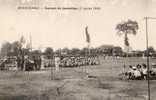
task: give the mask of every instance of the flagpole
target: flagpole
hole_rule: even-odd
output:
[[[146,27],[146,44],[147,58],[147,62],[148,74],[147,73],[148,77],[147,75],[148,79],[147,77],[148,81],[148,100],[150,100],[150,85],[149,72],[149,59],[150,61],[149,56],[149,52],[148,47],[149,49],[148,44],[148,20],[151,19],[152,20],[156,20],[156,17],[145,17]]]
[[[86,50],[86,54],[84,55],[86,55],[86,59],[88,59],[89,56],[90,58],[90,44],[91,43],[87,42],[87,49],[89,50]],[[87,66],[85,66],[85,73],[87,73]]]
[[[86,26],[85,29],[86,39],[87,45],[87,49],[88,49],[85,55],[87,56],[85,57],[91,56],[90,55],[90,36],[88,32],[88,26]],[[85,65],[85,71],[87,74],[87,67]],[[88,58],[86,58],[86,59],[87,59]]]
[[[54,73],[52,64],[50,64],[51,68],[51,80],[54,80]],[[55,61],[55,59],[53,54],[52,61],[51,60],[50,58],[50,62],[53,62],[55,63],[54,59]]]
[[[88,43],[88,54],[90,57],[90,43]]]

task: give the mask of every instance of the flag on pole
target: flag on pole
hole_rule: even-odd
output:
[[[88,25],[85,29],[86,38],[86,42],[89,43],[90,43],[91,39],[90,41],[90,36],[88,32]]]

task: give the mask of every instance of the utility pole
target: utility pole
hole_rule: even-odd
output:
[[[147,58],[147,73],[148,87],[148,100],[150,100],[150,85],[149,72],[149,57],[148,44],[148,17],[145,17],[146,27],[146,52],[147,56],[146,54]]]
[[[150,98],[150,84],[149,71],[150,67],[149,69],[149,52],[148,47],[149,49],[148,41],[149,43],[148,38],[148,21],[149,19],[154,20],[156,20],[156,17],[145,17],[146,27],[146,46],[147,60],[147,70],[148,74],[147,74],[148,88],[148,100],[152,100]]]

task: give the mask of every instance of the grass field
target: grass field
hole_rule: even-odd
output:
[[[54,79],[55,80],[51,80],[51,70],[35,71],[37,72],[31,71],[33,72],[7,71],[1,71],[0,74],[0,100],[147,100],[147,81],[145,80],[121,80],[119,76],[123,69],[125,63],[126,67],[131,64],[132,65],[146,63],[146,59],[138,58],[129,58],[125,59],[121,58],[117,59],[109,58],[105,59],[105,60],[102,58],[100,59],[101,63],[100,65],[92,66],[88,66],[77,68],[61,68],[60,72],[55,72],[52,74]],[[151,100],[155,100],[156,96],[156,83],[155,79],[150,81],[151,85]],[[154,62],[156,62],[156,60],[152,59],[151,61],[150,59],[150,64]],[[89,78],[87,76],[88,74]]]

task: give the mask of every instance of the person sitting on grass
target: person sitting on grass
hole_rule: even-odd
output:
[[[142,66],[139,64],[136,66],[139,71],[142,72],[142,68],[141,70]]]
[[[134,72],[132,66],[130,64],[129,69],[127,75],[128,73],[128,79],[132,79],[134,75]]]
[[[142,66],[139,64],[136,66],[138,71],[140,72],[141,76],[142,79],[143,77],[143,75]]]
[[[134,77],[135,79],[139,79],[140,81],[141,77],[141,74],[139,70],[135,67],[133,67],[134,73]]]

